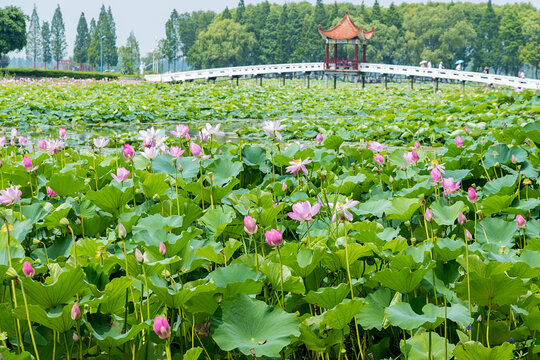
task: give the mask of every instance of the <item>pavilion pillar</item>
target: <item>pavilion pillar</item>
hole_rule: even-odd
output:
[[[329,80],[329,75],[325,75],[327,74],[323,75],[325,76],[325,85],[328,90],[329,83],[327,82],[329,82],[328,78]]]
[[[337,87],[337,75],[334,75],[334,80],[333,78],[334,82],[333,80],[334,83],[333,88],[334,86],[334,91]]]
[[[358,68],[358,49],[359,51],[358,43],[356,43],[355,46],[355,53],[354,66],[354,70],[358,70],[359,66]]]
[[[263,77],[261,74],[260,79],[260,87],[264,86],[263,85]]]
[[[363,58],[362,62],[365,63],[367,63],[366,56],[366,48],[367,46],[364,42],[363,47]]]
[[[337,44],[334,44],[334,62],[337,70],[337,57],[338,55]]]
[[[236,79],[236,85],[238,88],[239,84],[239,76],[237,76]]]
[[[283,73],[282,76],[282,81],[283,81],[282,85],[285,86],[285,73]]]
[[[356,74],[354,77],[354,86],[356,90],[358,86],[358,78],[359,74]]]
[[[410,89],[412,90],[414,87],[414,77],[412,74],[410,77]]]
[[[325,62],[325,66],[328,67],[329,59],[329,45],[327,41],[326,46],[326,53]]]
[[[310,73],[307,73],[307,87],[309,90],[310,86]]]
[[[434,78],[434,93],[437,93],[438,91],[439,84],[439,80],[438,78]]]
[[[365,76],[363,72],[362,74],[362,89],[366,88],[365,87]]]
[[[388,75],[386,74],[382,75],[384,76],[384,86],[387,91],[388,88]]]
[[[462,89],[464,92],[465,88],[465,80],[462,80]]]

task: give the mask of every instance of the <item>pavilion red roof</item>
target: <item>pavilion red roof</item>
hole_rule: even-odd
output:
[[[321,25],[318,26],[318,30],[320,34],[324,37],[329,39],[342,40],[346,40],[358,38],[363,39],[369,40],[372,36],[374,32],[374,28],[367,32],[363,30],[363,26],[359,27],[356,26],[347,13],[343,18],[338,25],[335,26],[328,30],[323,30]]]

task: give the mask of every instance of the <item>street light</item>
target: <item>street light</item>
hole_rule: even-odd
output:
[[[105,37],[106,36],[102,36],[100,40],[100,49],[101,65],[101,73],[103,73],[103,40]]]

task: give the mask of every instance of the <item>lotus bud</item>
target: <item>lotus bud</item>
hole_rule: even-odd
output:
[[[120,223],[118,229],[118,236],[122,239],[123,239],[127,236],[127,232],[126,229],[122,223]]]
[[[409,222],[408,220],[404,222],[404,224],[406,227],[410,227],[411,226],[410,221]]]
[[[477,194],[474,188],[470,187],[468,189],[468,197],[467,195],[468,200],[472,203],[476,203],[478,198]]]
[[[389,178],[389,182],[392,183],[393,183],[394,179],[393,176],[390,175]]]
[[[377,154],[374,156],[374,160],[377,164],[382,165],[385,161],[384,156],[381,154]]]
[[[192,156],[196,157],[200,157],[201,156],[203,152],[201,147],[197,144],[193,142],[191,142],[190,145],[190,151],[192,155]]]
[[[59,134],[60,138],[64,139],[65,138],[67,137],[67,133],[65,128],[60,128],[59,130]]]
[[[431,178],[435,183],[439,183],[442,179],[441,173],[440,172],[437,168],[433,168],[430,173]]]
[[[77,333],[73,333],[73,342],[78,342],[79,340],[79,335],[78,337]]]
[[[139,249],[135,249],[135,257],[138,263],[139,262],[141,265],[144,261],[144,258],[142,253]]]
[[[424,216],[426,221],[431,222],[433,219],[433,215],[432,211],[428,208],[425,212],[425,216]]]
[[[270,246],[278,247],[278,246],[282,245],[283,241],[282,236],[282,232],[276,229],[271,229],[270,231],[266,231],[265,233],[265,237],[267,242]]]
[[[5,279],[8,280],[13,280],[17,278],[18,277],[18,273],[16,271],[13,267],[9,267],[5,274]]]
[[[165,256],[167,251],[166,246],[163,242],[160,242],[159,247],[159,251],[162,256]]]
[[[473,240],[472,234],[466,229],[465,230],[465,237],[467,241],[469,241]]]
[[[129,144],[125,144],[123,147],[123,153],[124,157],[128,160],[130,160],[134,157],[135,153],[134,149]]]
[[[179,161],[177,164],[178,171],[182,172],[183,171],[183,167],[181,163]]]
[[[77,321],[81,319],[81,312],[79,306],[77,302],[75,302],[72,307],[71,312],[71,316],[72,320]]]
[[[57,197],[59,196],[54,192],[54,190],[52,188],[48,187],[47,188],[47,196],[52,198]]]
[[[323,139],[323,135],[320,133],[318,133],[316,137],[316,143],[318,144],[322,143]]]
[[[420,149],[420,145],[419,141],[415,141],[414,143],[414,147],[417,149]]]
[[[460,225],[464,225],[467,221],[467,220],[463,213],[461,212],[459,212],[458,217],[458,222]]]
[[[464,142],[463,143],[463,139],[459,136],[458,135],[455,141],[456,146],[458,147],[462,147]]]
[[[24,158],[23,156],[22,164],[25,169],[27,172],[31,172],[33,168],[33,164],[31,159],[30,158],[25,156]]]
[[[420,158],[419,157],[418,153],[417,153],[416,149],[413,149],[411,153],[411,157],[414,162],[418,162]]]
[[[69,220],[65,217],[61,219],[59,223],[60,226],[65,227],[69,226]]]
[[[244,229],[247,234],[252,235],[256,233],[258,229],[258,227],[254,219],[248,215],[246,215],[244,219]]]
[[[221,293],[217,293],[213,295],[213,299],[215,300],[217,304],[221,305],[221,304],[223,300],[223,294]]]
[[[168,322],[166,318],[164,317],[155,317],[154,320],[153,328],[156,334],[162,339],[166,339],[170,337],[171,335],[171,330]]]
[[[482,316],[480,313],[477,318],[477,322],[482,322]]]
[[[470,131],[468,127],[466,126],[464,126],[464,130],[467,135],[471,134],[470,133]]]
[[[42,139],[38,141],[38,148],[41,152],[42,151],[46,150],[47,144],[46,140]]]
[[[511,160],[513,164],[517,164],[518,160],[517,162],[517,158],[513,153],[511,159]]]
[[[26,276],[31,278],[35,275],[35,271],[31,264],[27,261],[25,261],[23,265],[23,272],[25,275]]]
[[[522,215],[518,214],[515,219],[518,231],[522,229],[525,229],[526,225],[526,221]]]
[[[282,184],[282,190],[284,193],[287,189],[287,183],[284,181]]]
[[[167,269],[164,269],[161,274],[162,277],[165,278],[165,279],[170,278],[171,274]]]

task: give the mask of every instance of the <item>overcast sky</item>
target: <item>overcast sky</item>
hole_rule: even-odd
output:
[[[66,28],[66,34],[68,45],[68,52],[71,56],[75,38],[77,23],[81,12],[85,13],[88,23],[93,16],[97,20],[101,5],[111,6],[117,29],[117,46],[124,45],[130,32],[133,31],[139,42],[141,53],[147,53],[156,45],[156,39],[165,38],[164,26],[167,19],[174,8],[180,13],[198,10],[212,10],[218,12],[222,11],[226,6],[233,8],[237,6],[239,0],[152,0],[148,1],[138,0],[105,0],[101,1],[95,0],[0,0],[0,7],[11,5],[19,6],[26,14],[30,15],[35,2],[41,22],[46,20],[50,22],[57,4],[61,7]],[[523,1],[517,0],[491,0],[495,4],[502,4],[520,2],[530,2],[538,7],[540,6],[540,0]],[[291,0],[270,0],[271,3],[291,3]],[[381,5],[387,7],[392,0],[378,0]],[[263,0],[245,0],[246,5],[259,3]],[[365,0],[366,6],[371,6],[375,0]],[[347,2],[355,4],[361,4],[361,0],[351,0]],[[470,0],[474,3],[484,3],[488,0]],[[324,3],[332,4],[335,0],[324,0]],[[417,0],[407,1],[424,3],[427,1]],[[393,0],[396,4],[404,2],[403,0]],[[313,5],[317,0],[309,0]],[[443,2],[450,2],[450,0],[443,0]]]

